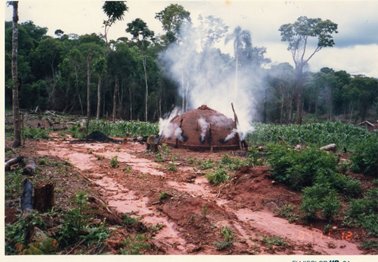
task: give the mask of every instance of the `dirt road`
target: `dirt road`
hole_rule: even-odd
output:
[[[319,230],[307,228],[300,225],[291,224],[286,220],[275,216],[272,211],[277,204],[287,200],[300,202],[300,196],[279,185],[272,185],[265,167],[250,168],[236,175],[229,184],[218,186],[211,186],[198,168],[187,160],[194,158],[203,159],[207,158],[220,159],[224,153],[201,153],[191,152],[181,149],[171,149],[171,153],[175,156],[176,171],[169,168],[170,162],[155,163],[155,155],[145,152],[145,146],[138,143],[126,142],[120,144],[108,143],[71,143],[71,139],[52,134],[50,140],[34,142],[35,150],[39,156],[55,156],[68,162],[78,169],[81,175],[89,179],[109,206],[119,212],[138,217],[145,224],[159,226],[159,230],[152,241],[162,251],[167,254],[279,254],[325,254],[354,255],[362,253],[353,242],[327,237]],[[232,248],[221,251],[217,250],[215,243],[223,240],[220,230],[225,226],[231,229],[234,235]],[[109,165],[112,159],[118,162],[118,167],[113,168]],[[283,243],[270,244],[269,240],[283,239]],[[169,197],[163,199],[164,194]]]

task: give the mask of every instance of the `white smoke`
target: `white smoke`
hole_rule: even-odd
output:
[[[175,134],[175,130],[178,128],[177,124],[172,124],[171,121],[173,118],[179,115],[180,115],[180,111],[178,108],[174,108],[174,109],[167,118],[160,118],[159,123],[159,136],[167,138],[171,138]]]
[[[262,86],[261,77],[251,67],[245,68],[241,66],[235,71],[235,60],[228,54],[215,47],[214,43],[218,46],[224,43],[224,38],[212,39],[212,46],[201,45],[208,36],[208,31],[204,31],[189,24],[187,24],[181,28],[181,33],[178,42],[170,45],[166,51],[160,54],[160,60],[172,79],[176,82],[179,87],[179,93],[190,108],[196,108],[202,105],[206,105],[213,109],[218,111],[233,119],[234,115],[231,106],[233,102],[238,121],[236,129],[241,139],[244,139],[247,133],[254,130],[251,125],[256,109],[255,95]],[[232,132],[230,135],[234,136],[236,132]]]
[[[234,138],[235,136],[238,132],[238,131],[237,129],[233,129],[229,135],[228,134],[224,140],[224,142],[226,142]]]
[[[201,129],[200,137],[202,142],[204,142],[206,134],[207,131],[209,127],[209,123],[202,117],[198,119],[198,123]]]

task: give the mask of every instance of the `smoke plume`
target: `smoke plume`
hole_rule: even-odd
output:
[[[167,50],[160,54],[160,60],[165,69],[178,86],[180,95],[183,102],[183,110],[187,109],[196,108],[204,104],[224,114],[232,119],[234,115],[231,106],[233,102],[238,119],[237,132],[243,140],[246,134],[253,130],[251,123],[255,114],[256,108],[255,94],[261,86],[261,78],[251,66],[244,66],[241,64],[236,64],[237,59],[223,50],[225,41],[226,33],[216,36],[209,34],[210,30],[203,30],[203,26],[197,28],[190,24],[185,24],[181,29],[178,41],[170,45]],[[201,135],[206,132],[205,124],[201,119]],[[227,138],[230,139],[236,134],[236,131],[232,131]]]

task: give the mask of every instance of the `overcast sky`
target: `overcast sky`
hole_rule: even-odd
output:
[[[335,35],[336,45],[332,48],[322,49],[310,62],[311,71],[316,71],[325,66],[340,70],[345,70],[352,74],[362,74],[373,77],[378,77],[378,0],[360,1],[342,0],[328,1],[295,1],[273,0],[264,1],[252,0],[215,0],[211,1],[187,0],[172,1],[164,0],[128,0],[127,4],[129,8],[124,20],[116,23],[110,30],[110,39],[115,39],[122,36],[127,36],[125,32],[126,24],[138,17],[143,19],[156,34],[162,34],[161,23],[155,19],[155,14],[163,9],[171,3],[178,3],[191,13],[192,20],[195,24],[199,15],[205,16],[210,15],[221,17],[231,29],[238,25],[252,33],[253,45],[259,47],[263,46],[267,48],[267,57],[272,60],[272,64],[286,62],[293,64],[286,43],[281,42],[278,28],[285,23],[292,23],[300,16],[315,18],[329,19],[338,24],[339,33]],[[48,27],[48,35],[53,35],[56,29],[61,29],[67,34],[103,33],[102,21],[106,18],[101,8],[104,1],[98,0],[42,0],[21,0],[19,4],[19,11],[20,23],[31,19],[37,26]],[[6,7],[5,20],[11,20],[12,8]]]

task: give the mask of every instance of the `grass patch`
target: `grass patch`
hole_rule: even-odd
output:
[[[111,158],[110,162],[110,166],[113,168],[117,168],[119,167],[119,163],[118,158],[119,157],[115,156]]]
[[[279,247],[287,247],[288,245],[288,244],[283,238],[276,236],[267,236],[263,238],[262,241],[263,244],[270,249],[276,246]]]
[[[220,233],[222,237],[222,241],[215,242],[214,244],[217,250],[220,251],[228,249],[232,247],[233,246],[234,236],[233,232],[232,231],[229,227],[225,226],[221,228]]]
[[[135,236],[130,236],[125,239],[123,243],[123,248],[121,248],[121,254],[126,255],[140,255],[146,252],[152,248],[151,243],[150,245],[147,241],[147,237],[143,234],[138,234]]]
[[[230,178],[226,171],[222,168],[219,168],[212,172],[206,175],[206,177],[210,183],[214,185],[218,185],[225,182],[226,181]]]
[[[277,215],[286,219],[291,223],[297,221],[299,218],[299,216],[294,213],[294,205],[290,204],[285,204],[279,208],[277,212]]]

